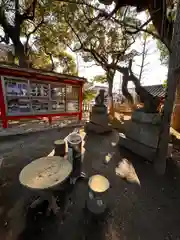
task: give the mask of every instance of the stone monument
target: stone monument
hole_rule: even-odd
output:
[[[93,132],[101,134],[103,133],[110,132],[111,130],[111,128],[109,124],[108,123],[108,119],[107,108],[104,103],[104,93],[105,91],[101,89],[95,99],[95,104],[92,108],[92,112],[90,114],[90,121],[86,124],[85,129],[86,132]]]
[[[126,126],[125,133],[126,134],[120,133],[120,138],[119,142],[120,146],[122,146],[128,149],[142,157],[152,162],[155,160],[158,146],[159,137],[160,131],[161,117],[159,113],[146,113],[142,111],[134,111],[131,119]]]
[[[123,77],[123,81],[122,86],[124,96],[132,103],[133,99],[127,88],[127,82],[132,81],[135,86],[135,90],[137,94],[140,98],[140,102],[143,103],[143,107],[134,111],[131,120],[126,125],[125,134],[120,133],[120,142],[119,140],[120,145],[145,158],[150,161],[155,161],[159,142],[159,137],[161,129],[161,115],[159,111],[160,102],[160,98],[151,94],[140,84],[139,80],[133,73],[131,68],[132,66],[132,60],[130,60],[128,68]]]

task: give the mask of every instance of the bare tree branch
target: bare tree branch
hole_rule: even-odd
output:
[[[33,0],[29,7],[28,7],[22,15],[19,15],[19,23],[20,25],[24,22],[23,21],[30,19],[28,20],[33,20],[35,16],[35,9],[37,4],[37,0]]]
[[[4,37],[0,36],[0,42],[4,42],[5,44],[9,44],[10,40],[9,42],[9,38],[7,34],[5,32],[5,36]]]

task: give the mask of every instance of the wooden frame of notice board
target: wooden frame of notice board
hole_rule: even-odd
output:
[[[52,117],[59,116],[78,116],[81,121],[82,117],[82,93],[83,85],[86,81],[86,79],[74,76],[43,71],[32,69],[24,69],[16,67],[6,66],[0,66],[0,108],[2,124],[3,128],[8,128],[8,120],[15,120],[25,118],[35,118],[48,117],[50,124],[52,120]]]

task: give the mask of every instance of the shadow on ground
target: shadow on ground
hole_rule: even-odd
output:
[[[63,217],[61,212],[55,217],[44,217],[43,211],[47,207],[45,202],[41,209],[36,209],[36,213],[29,213],[26,219],[26,227],[24,232],[19,236],[19,240],[27,240],[31,239],[36,240],[60,240],[87,240],[91,239],[104,240],[158,240],[171,239],[175,240],[180,239],[180,203],[180,167],[178,162],[169,161],[166,174],[162,177],[157,176],[154,172],[152,165],[139,157],[115,145],[117,141],[117,132],[102,136],[92,134],[86,135],[84,139],[84,153],[83,170],[90,176],[97,173],[102,174],[110,180],[111,187],[108,193],[109,209],[108,214],[100,219],[95,219],[86,211],[85,202],[88,193],[87,182],[81,181],[73,188],[70,195],[71,203],[66,213]],[[134,166],[134,171],[138,177],[140,184],[132,183],[122,179],[120,176],[116,175],[115,170],[119,163],[124,157]],[[46,150],[40,147],[37,151],[41,156],[46,154]],[[14,196],[17,188],[15,183],[12,186]],[[19,190],[19,194],[15,197],[19,199],[23,192]],[[107,164],[106,157],[108,153],[111,157]],[[53,139],[47,143],[52,147]],[[13,237],[9,237],[8,240],[14,240]],[[40,216],[36,216],[38,212],[41,212]],[[58,198],[63,199],[62,195]]]
[[[53,147],[53,142],[58,139],[63,138],[69,134],[74,128],[66,128],[58,130],[50,130],[46,132],[39,132],[24,136],[9,138],[9,140],[1,141],[0,150],[0,159],[4,159],[0,168],[0,239],[8,240],[11,239],[15,240],[19,229],[23,228],[24,223],[24,219],[22,216],[27,209],[28,202],[31,201],[31,193],[20,186],[18,177],[20,172],[23,167],[35,159],[48,155],[52,151]]]

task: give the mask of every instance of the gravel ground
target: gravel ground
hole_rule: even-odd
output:
[[[1,161],[0,174],[0,227],[0,234],[2,234],[2,238],[0,235],[0,239],[4,239],[8,231],[8,235],[7,239],[15,239],[16,233],[11,233],[11,228],[16,229],[18,228],[11,220],[16,217],[16,212],[19,212],[24,202],[29,196],[29,192],[28,192],[20,186],[18,179],[19,174],[22,168],[33,160],[43,156],[47,155],[52,151],[53,147],[53,142],[58,139],[63,138],[69,134],[74,128],[65,128],[60,130],[57,129],[49,130],[46,132],[42,132],[30,134],[26,136],[16,137],[12,137],[8,140],[0,142],[0,157]],[[13,237],[10,235],[14,235]]]
[[[180,184],[180,170],[178,162],[169,161],[166,174],[162,177],[158,177],[154,172],[152,166],[140,158],[125,151],[113,145],[117,140],[117,135],[113,132],[112,134],[105,136],[90,135],[85,137],[85,149],[83,167],[85,172],[89,175],[100,173],[104,175],[109,179],[111,186],[107,196],[109,203],[109,211],[101,220],[89,215],[85,209],[85,201],[87,194],[87,183],[82,181],[76,185],[71,194],[72,203],[69,207],[62,222],[62,215],[60,214],[55,217],[44,218],[44,216],[39,216],[35,219],[26,216],[25,231],[19,236],[18,240],[50,240],[87,240],[91,239],[104,240],[162,240],[171,239],[176,240],[180,239]],[[67,129],[60,132],[54,130],[43,133],[34,134],[18,139],[13,139],[9,142],[2,142],[0,148],[0,156],[4,158],[0,173],[1,178],[0,205],[0,222],[2,225],[0,239],[11,240],[16,239],[12,233],[12,225],[8,222],[7,217],[13,215],[11,209],[16,206],[16,210],[22,208],[21,202],[22,196],[28,198],[28,193],[21,189],[18,182],[18,174],[21,168],[29,162],[36,158],[46,155],[52,150],[54,140],[68,134],[71,129]],[[130,181],[126,181],[115,174],[115,170],[119,162],[125,156],[132,164],[134,168]],[[104,163],[105,157],[109,152],[112,157],[108,164]],[[140,185],[135,180],[135,175],[139,178]],[[39,212],[43,212],[42,208]]]

